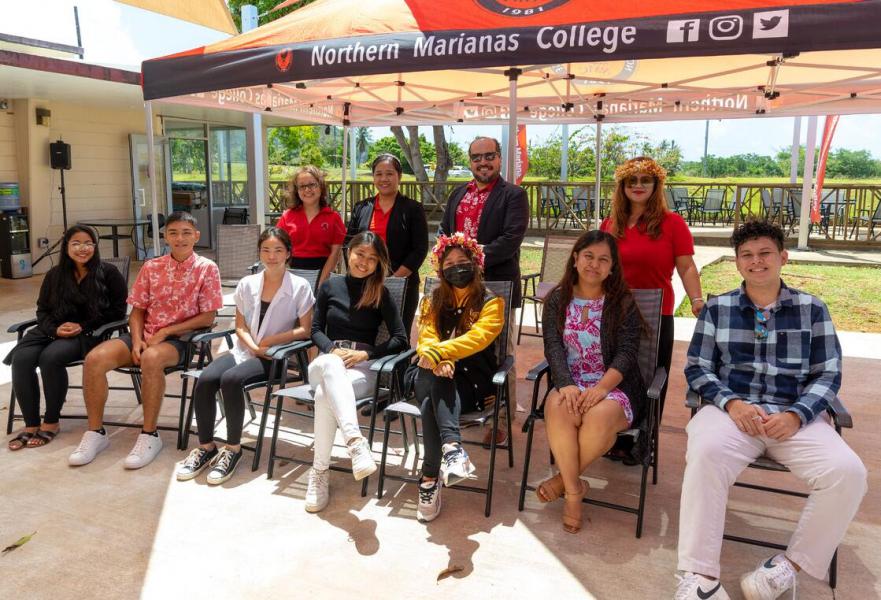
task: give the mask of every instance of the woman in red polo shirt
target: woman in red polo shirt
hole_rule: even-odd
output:
[[[601,229],[612,234],[617,240],[625,280],[631,289],[663,289],[658,358],[658,366],[664,366],[669,376],[673,346],[674,300],[672,277],[674,268],[678,272],[691,303],[692,312],[697,316],[704,304],[698,270],[693,259],[693,239],[685,220],[667,207],[664,195],[665,170],[649,157],[636,157],[618,166],[615,175],[617,184],[609,217],[601,223]],[[662,415],[667,386],[661,391],[659,422]]]
[[[291,180],[289,188],[289,207],[282,215],[277,225],[288,233],[293,245],[293,250],[290,264],[292,268],[321,271],[320,281],[324,281],[337,264],[345,235],[345,226],[339,214],[327,204],[327,188],[323,173],[316,166],[308,165],[300,168]]]

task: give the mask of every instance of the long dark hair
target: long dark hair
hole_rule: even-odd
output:
[[[366,245],[371,246],[379,257],[379,263],[373,273],[368,276],[363,293],[355,308],[379,308],[382,301],[384,279],[390,268],[390,261],[388,251],[384,241],[377,235],[370,231],[364,231],[354,236],[350,242],[348,248],[349,254],[359,246]]]
[[[599,230],[592,230],[584,233],[577,239],[568,258],[563,277],[555,289],[560,289],[560,308],[557,326],[561,333],[565,327],[566,309],[572,300],[579,275],[575,268],[575,257],[584,249],[595,244],[604,243],[608,245],[612,259],[612,264],[609,276],[602,282],[602,287],[605,298],[604,305],[612,308],[606,312],[607,320],[603,320],[602,327],[615,334],[623,321],[635,305],[635,300],[631,291],[624,279],[616,240],[612,234]]]
[[[468,330],[479,317],[481,311],[486,290],[481,269],[471,252],[462,246],[452,245],[445,248],[438,267],[438,274],[439,284],[432,293],[431,304],[431,317],[434,321],[435,329],[439,334],[442,330],[441,319],[444,308],[456,308],[456,303],[453,286],[443,277],[443,263],[449,253],[455,249],[462,251],[472,263],[474,271],[474,278],[467,288],[467,293],[463,310],[456,325],[456,331],[463,333]]]
[[[69,313],[71,306],[86,306],[89,319],[96,318],[109,307],[108,293],[99,250],[97,233],[90,227],[78,224],[72,226],[64,233],[59,261],[50,294],[53,316],[57,319],[64,319]],[[76,279],[76,263],[69,256],[68,249],[71,238],[79,232],[87,234],[95,246],[92,256],[85,266],[88,273],[78,286]]]

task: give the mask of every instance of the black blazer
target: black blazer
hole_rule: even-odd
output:
[[[519,264],[521,244],[525,236],[529,218],[529,209],[527,195],[523,188],[507,182],[500,177],[485,203],[478,226],[477,241],[483,245],[485,256],[484,278],[488,281],[511,281],[513,285],[512,308],[519,306],[521,297],[520,269]],[[450,196],[440,223],[439,232],[448,235],[455,232],[457,207],[467,191],[467,184],[463,184],[455,189]]]
[[[418,279],[418,272],[428,253],[428,229],[426,215],[422,204],[399,193],[396,199],[389,218],[386,236],[392,271],[396,270],[401,266],[408,267]],[[369,230],[374,208],[375,197],[358,202],[353,208],[347,229],[345,244],[347,248],[351,239],[360,232]]]

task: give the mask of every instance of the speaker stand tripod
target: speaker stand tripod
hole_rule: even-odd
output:
[[[64,232],[68,230],[66,204],[66,193],[64,181],[64,169],[61,169],[61,183],[59,188],[61,195]],[[36,266],[40,261],[54,253],[64,240],[64,233],[63,235],[32,263],[32,266]]]

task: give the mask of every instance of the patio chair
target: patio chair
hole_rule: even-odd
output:
[[[217,225],[217,264],[220,272],[221,282],[224,287],[235,287],[240,279],[249,273],[252,266],[257,262],[259,257],[258,242],[260,234],[260,225]]]
[[[670,190],[672,198],[672,203],[671,208],[677,213],[684,217],[690,225],[692,222],[695,202],[697,198],[689,195],[688,189],[683,187],[671,187]]]
[[[508,396],[508,380],[514,365],[514,355],[506,355],[508,328],[507,323],[511,316],[510,303],[513,285],[508,281],[502,282],[486,281],[486,287],[504,300],[506,309],[505,323],[501,332],[494,342],[494,346],[500,367],[493,377],[493,384],[496,389],[496,401],[482,412],[468,413],[460,415],[460,424],[465,427],[476,424],[483,425],[491,421],[490,454],[486,487],[458,484],[449,487],[486,495],[484,516],[489,517],[491,513],[497,450],[508,450],[508,466],[513,468],[513,440],[511,427],[512,419],[511,402]],[[386,472],[391,420],[400,415],[402,425],[406,417],[410,417],[416,430],[416,423],[421,417],[420,407],[413,402],[414,398],[404,398],[399,392],[395,401],[383,411],[385,424],[376,498],[382,498],[386,478],[409,483],[418,483],[418,478],[391,474]],[[497,443],[497,435],[500,424],[500,411],[503,407],[506,412],[507,440],[502,444]],[[439,284],[436,278],[427,278],[424,287],[424,294],[429,294]],[[483,446],[483,441],[472,441],[463,439],[463,444],[479,445]],[[418,431],[415,440],[417,463],[419,458],[418,447]],[[408,358],[415,354],[415,350],[410,350],[407,354]],[[407,442],[404,438],[403,443],[407,447]],[[396,391],[401,391],[399,386]]]
[[[226,225],[231,224],[240,224],[244,225],[249,223],[248,216],[248,208],[244,207],[225,207],[223,215],[222,224]]]
[[[575,216],[582,222],[578,223],[578,228],[585,229],[583,223],[587,225],[586,229],[590,229],[590,221],[593,215],[594,191],[592,187],[579,186],[572,189],[572,209]]]
[[[521,312],[518,327],[517,342],[518,346],[523,335],[534,337],[541,337],[538,306],[543,303],[544,298],[547,294],[562,278],[566,263],[577,238],[573,236],[565,236],[561,234],[545,236],[540,273],[532,273],[521,276],[523,290],[520,308]],[[535,326],[535,333],[523,333],[523,323],[526,301],[531,302],[534,308]]]
[[[303,385],[283,388],[272,393],[272,397],[276,398],[275,416],[271,441],[267,474],[270,479],[273,477],[275,461],[283,461],[310,465],[312,461],[297,457],[280,455],[277,451],[278,439],[283,414],[294,415],[314,419],[314,412],[306,412],[283,408],[284,400],[289,399],[310,407],[314,405],[314,392],[308,384],[308,380],[306,351],[313,346],[311,340],[291,344],[276,351],[273,355],[273,361],[285,361],[296,355],[302,369]],[[372,394],[356,399],[356,409],[370,407],[370,424],[366,427],[368,445],[372,448],[376,425],[377,405],[382,400],[392,398],[392,392],[399,381],[399,374],[396,370],[406,365],[406,352],[400,354],[387,356],[376,360],[370,368],[379,374]],[[387,277],[385,281],[385,285],[398,308],[402,311],[407,279],[399,277]],[[384,324],[379,329],[376,342],[381,343],[389,338],[389,334]],[[363,478],[361,495],[366,496],[369,478]],[[332,470],[352,473],[350,468],[331,465]],[[331,278],[343,275],[331,274]],[[389,364],[389,369],[383,370]]]
[[[865,209],[860,212],[857,222],[858,225],[864,225],[868,226],[869,230],[867,234],[867,238],[876,239],[881,235],[881,231],[875,235],[874,231],[876,226],[881,226],[881,203],[880,201],[873,212],[869,209]]]
[[[836,432],[841,436],[843,428],[853,428],[852,416],[837,397],[830,404],[827,410],[832,419]],[[776,494],[807,498],[809,494],[802,492],[739,481],[735,481],[734,486],[746,488]],[[728,534],[724,534],[722,539],[784,551],[788,547],[782,544],[764,541],[753,538]],[[771,459],[766,455],[762,455],[747,468],[782,473],[790,472],[787,467]],[[696,392],[688,389],[686,399],[686,407],[690,409],[692,418],[703,406],[713,403],[704,399]],[[831,561],[829,569],[829,582],[830,588],[835,589],[837,584],[837,549]]]
[[[725,207],[726,189],[724,188],[708,189],[702,205],[696,205],[695,210],[700,217],[701,223],[705,223],[708,218],[712,218],[713,225],[716,225],[719,217],[725,218],[729,210]]]
[[[775,188],[772,190],[762,189],[761,194],[763,209],[763,218],[769,221],[776,221],[781,215],[781,211],[783,192],[782,188]]]
[[[29,319],[29,320],[13,324],[7,328],[7,333],[16,333],[18,343],[30,329],[37,325],[37,319]],[[126,319],[107,324],[89,334],[103,341],[109,338],[114,331],[126,324]],[[111,264],[119,270],[126,282],[128,282],[131,258],[127,257],[107,258],[101,261]],[[16,398],[14,389],[11,389],[7,423],[7,434],[12,433],[13,421],[19,418],[15,414]],[[61,415],[66,419],[84,419],[86,415]],[[82,365],[84,361],[79,360],[67,364],[66,369]],[[69,385],[69,389],[82,389],[82,385]],[[127,388],[110,387],[111,390],[122,389],[131,389]],[[116,423],[107,423],[112,426]]]
[[[265,388],[260,424],[255,445],[240,445],[244,449],[255,453],[251,471],[256,471],[260,461],[271,400],[273,391],[284,388],[288,383],[304,380],[307,366],[305,363],[306,355],[295,351],[294,356],[297,361],[297,371],[293,372],[289,369],[291,354],[285,354],[292,347],[298,347],[299,341],[288,344],[274,346],[267,351],[267,355],[274,359],[269,378],[245,384],[243,388],[252,420],[256,419],[255,403],[250,396],[250,392],[257,389]],[[194,414],[194,396],[196,384],[203,369],[191,369],[181,374],[181,378],[189,378],[195,380],[185,413],[185,426],[182,430],[181,447],[184,451],[188,448],[190,435],[195,433],[192,429]],[[236,334],[234,328],[224,331],[204,333],[194,336],[193,343],[209,343],[225,337],[230,348],[232,344],[232,336]],[[303,278],[309,283],[313,293],[317,292],[320,270],[287,269],[293,274]],[[221,417],[225,417],[223,403],[218,401]],[[215,440],[225,442],[225,440],[215,436]],[[277,353],[279,358],[275,359]]]
[[[631,437],[636,445],[641,445],[646,451],[646,457],[642,464],[640,488],[637,506],[613,503],[589,497],[582,499],[585,503],[635,514],[637,518],[635,537],[641,537],[644,514],[648,469],[652,468],[652,484],[656,484],[659,455],[658,435],[660,404],[660,394],[667,378],[666,369],[657,366],[658,345],[661,310],[661,289],[634,289],[633,294],[649,330],[641,338],[639,352],[639,367],[646,386],[648,406],[642,422],[629,429],[619,433],[619,437]],[[543,361],[528,372],[526,379],[534,382],[532,402],[530,412],[523,425],[523,432],[527,434],[526,449],[518,506],[518,510],[523,511],[526,491],[537,489],[528,483],[532,444],[536,421],[544,418],[544,404],[553,385],[547,361]],[[542,379],[546,376],[547,380],[545,394],[539,404],[538,400]]]
[[[545,217],[546,221],[550,222],[551,219],[554,219],[553,227],[558,227],[560,216],[563,210],[556,195],[553,191],[552,186],[541,184],[539,188],[540,215]]]

